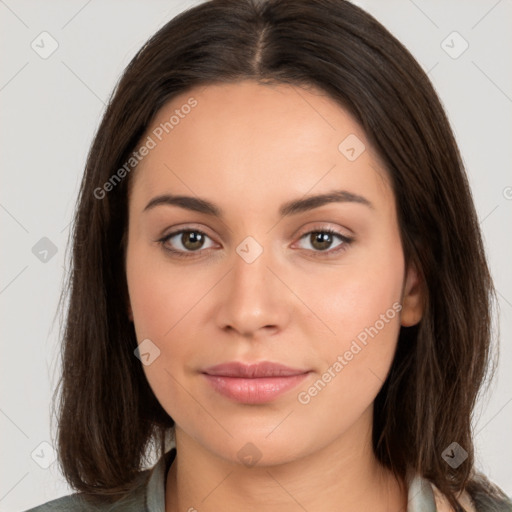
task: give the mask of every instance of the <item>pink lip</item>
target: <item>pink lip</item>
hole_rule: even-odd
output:
[[[255,364],[248,365],[238,362],[234,362],[217,365],[204,370],[203,374],[209,383],[216,391],[225,396],[239,402],[251,404],[264,403],[270,401],[294,387],[304,380],[309,373],[309,370],[291,368],[280,364],[265,361]]]

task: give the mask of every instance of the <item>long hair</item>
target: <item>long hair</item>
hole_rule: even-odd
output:
[[[112,176],[123,167],[162,105],[196,86],[249,79],[262,83],[280,83],[321,89],[355,117],[387,168],[397,205],[399,227],[406,264],[414,264],[425,284],[425,314],[417,326],[401,329],[396,353],[388,376],[374,403],[373,448],[378,460],[402,479],[410,468],[428,479],[447,497],[455,510],[462,510],[455,496],[466,488],[480,506],[497,507],[504,494],[475,470],[471,421],[475,402],[492,368],[491,327],[495,294],[484,252],[479,225],[465,171],[450,125],[429,79],[405,47],[368,13],[344,0],[211,0],[182,12],[153,35],[130,62],[114,89],[88,155],[72,230],[72,259],[68,285],[69,303],[63,336],[62,377],[59,384],[58,453],[64,476],[74,489],[105,498],[130,491],[152,445],[163,452],[165,436],[175,424],[155,398],[133,349],[138,347],[133,325],[128,318],[125,261],[129,185],[135,168],[113,184]],[[467,452],[467,460],[453,469],[441,455],[455,441]]]

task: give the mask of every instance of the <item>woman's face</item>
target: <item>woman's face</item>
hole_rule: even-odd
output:
[[[261,85],[250,81],[197,88],[179,96],[163,107],[141,141],[148,148],[132,177],[126,267],[130,307],[145,373],[159,402],[175,422],[180,435],[213,454],[233,462],[277,464],[306,456],[341,442],[353,447],[370,433],[373,402],[386,377],[394,355],[400,326],[417,324],[421,316],[418,286],[414,269],[405,270],[394,199],[387,175],[359,125],[333,100],[318,91],[283,85]],[[213,366],[233,362],[251,365],[265,361],[291,367],[291,375],[242,374]],[[186,196],[190,199],[172,203],[170,196]],[[333,201],[309,199],[328,194]]]

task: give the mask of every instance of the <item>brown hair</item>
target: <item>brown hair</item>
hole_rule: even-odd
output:
[[[404,253],[407,264],[415,264],[426,286],[425,316],[417,326],[401,329],[396,355],[387,379],[375,400],[373,447],[378,459],[402,479],[410,468],[432,481],[457,510],[463,510],[454,498],[458,491],[468,490],[481,510],[497,510],[507,497],[474,469],[474,453],[471,426],[472,412],[485,377],[491,374],[491,326],[494,292],[469,186],[454,137],[442,107],[429,79],[408,51],[381,24],[363,10],[343,0],[212,0],[182,12],[152,36],[129,64],[114,91],[89,152],[74,221],[72,263],[68,286],[70,295],[64,338],[59,408],[58,454],[65,478],[75,489],[105,497],[130,490],[151,446],[163,451],[165,435],[174,423],[157,401],[133,352],[137,345],[134,328],[127,315],[127,289],[124,262],[130,173],[100,199],[96,193],[127,160],[159,109],[175,96],[197,86],[246,79],[318,88],[328,94],[355,117],[386,165],[395,194]],[[442,452],[455,440],[469,455],[455,470],[442,459]]]

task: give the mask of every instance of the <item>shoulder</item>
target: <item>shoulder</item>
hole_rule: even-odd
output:
[[[113,512],[144,512],[146,509],[146,485],[149,471],[142,471],[134,483],[133,489],[115,502],[105,500],[101,501],[101,498],[91,498],[82,493],[74,493],[47,502],[25,511],[26,512],[88,512],[95,511],[100,512],[104,511]]]
[[[97,510],[102,510],[101,505],[94,506],[88,502],[79,494],[71,494],[45,503],[30,509],[24,512],[61,512],[68,511],[72,512],[74,511]],[[107,504],[103,509],[107,510]]]
[[[456,498],[463,507],[465,512],[512,512],[512,501],[504,494],[493,494],[481,491],[473,492],[464,491]],[[437,488],[432,482],[431,484],[434,495],[437,512],[455,512],[453,508],[449,503],[447,499]]]
[[[434,484],[431,484],[433,490],[437,512],[455,512],[453,508],[449,503],[445,495],[440,492]],[[465,512],[479,512],[475,507],[474,503],[467,491],[465,491],[457,498],[459,502],[464,508]]]
[[[115,501],[104,498],[102,502],[100,497],[92,497],[82,493],[75,493],[53,500],[30,509],[23,512],[103,512],[147,512],[151,510],[165,510],[165,476],[176,455],[176,450],[174,446],[172,449],[165,453],[153,467],[139,472],[134,480],[131,490]]]

